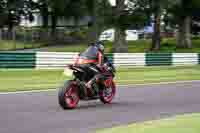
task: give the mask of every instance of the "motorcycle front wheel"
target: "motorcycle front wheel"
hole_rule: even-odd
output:
[[[107,104],[111,103],[115,96],[116,92],[116,86],[114,81],[112,81],[111,85],[108,87],[104,89],[99,92],[101,102],[105,103],[103,104]]]
[[[77,107],[78,103],[80,98],[79,98],[77,85],[73,82],[75,81],[66,81],[62,87],[60,89],[59,87],[58,96],[59,105],[64,109],[73,109]]]

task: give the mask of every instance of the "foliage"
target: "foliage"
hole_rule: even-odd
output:
[[[32,10],[34,9],[35,5],[35,3],[31,0],[2,0],[0,4],[0,15],[2,19],[1,20],[0,26],[7,25],[11,28],[15,25],[18,25],[20,22],[22,18],[27,19],[31,21],[35,20],[34,19]]]

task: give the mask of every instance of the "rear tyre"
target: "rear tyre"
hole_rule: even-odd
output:
[[[59,105],[64,109],[73,109],[77,107],[79,100],[78,90],[77,85],[73,82],[75,81],[66,81],[63,86],[63,87],[60,88],[58,93],[58,97]]]
[[[107,104],[111,103],[115,96],[116,92],[116,86],[114,82],[113,80],[109,88],[106,88],[100,91],[100,94],[99,92],[101,102],[105,103],[103,104]]]

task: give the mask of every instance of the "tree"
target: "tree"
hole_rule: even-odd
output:
[[[125,39],[126,35],[125,34],[125,29],[127,29],[131,24],[129,23],[135,24],[139,26],[143,25],[153,17],[154,28],[154,32],[152,38],[152,45],[150,49],[152,51],[158,51],[160,48],[160,43],[161,39],[160,32],[161,32],[160,28],[161,20],[161,16],[164,10],[168,3],[168,0],[130,0],[125,4],[126,1],[124,0],[116,0],[116,7],[114,13],[115,11],[115,18],[114,22],[116,31],[116,39],[114,43],[115,46],[114,51],[119,52],[117,51],[123,52],[127,51],[127,47]]]
[[[5,26],[5,22],[7,18],[6,17],[6,1],[2,1],[4,0],[0,1],[0,19],[1,17],[0,24],[0,29],[4,24]]]
[[[155,51],[153,50],[158,51],[160,49],[161,35],[160,37],[161,32],[160,29],[161,19],[162,9],[163,11],[162,4],[162,0],[157,0],[159,1],[153,0],[151,0],[151,6],[154,18],[153,17],[154,23],[154,32],[152,38],[152,45],[150,49],[151,51]]]
[[[197,35],[200,33],[200,14],[199,13],[200,9],[197,9],[197,10],[193,12],[192,17],[192,30],[191,28],[192,34]]]
[[[42,17],[42,26],[44,29],[48,28],[49,24],[49,11],[48,0],[39,0],[37,3],[37,9],[39,9],[40,13],[40,14]]]
[[[6,2],[4,1],[0,1],[0,19],[1,17],[0,22],[0,41],[2,38],[2,29],[1,29],[5,23],[6,18],[4,17],[6,17],[5,14],[5,8]]]
[[[170,0],[141,0],[139,4],[140,4],[141,7],[145,8],[146,12],[149,12],[146,14],[150,15],[147,17],[151,18],[152,16],[153,24],[153,29],[154,29],[152,37],[152,44],[150,48],[150,51],[158,51],[160,49],[161,37],[161,17],[166,8],[170,5]]]
[[[175,0],[174,3],[174,4],[170,9],[169,7],[169,12],[173,14],[173,17],[177,24],[178,24],[177,39],[177,48],[190,48],[192,47],[191,38],[191,28],[192,16],[195,11],[199,8],[200,8],[200,1],[196,0],[189,0],[191,1],[185,0]]]
[[[0,4],[0,13],[1,19],[0,26],[7,26],[9,31],[9,36],[10,40],[12,37],[12,33],[13,27],[19,24],[22,18],[27,19],[29,19],[31,21],[33,20],[32,9],[33,5],[33,1],[31,0],[2,0]]]
[[[48,4],[50,9],[51,23],[51,33],[52,37],[54,37],[56,32],[56,28],[58,20],[58,18],[63,16],[63,14],[65,11],[65,6],[70,3],[69,2],[68,0],[55,0],[57,1],[53,0],[48,0]]]
[[[125,16],[127,12],[124,10],[126,9],[125,0],[116,0],[116,8],[115,6],[113,13],[114,13],[113,17],[114,16],[113,20],[115,32],[114,35],[115,39],[114,37],[113,50],[111,51],[116,52],[128,52],[128,48],[126,40],[126,34],[125,32],[126,28],[124,24],[123,26]]]
[[[139,4],[140,0],[131,0],[127,2],[125,1],[127,0],[116,0],[116,7],[113,8],[113,12],[111,22],[115,29],[115,39],[113,45],[113,52],[128,52],[128,46],[126,40],[126,30],[131,27],[137,29],[143,27],[148,18],[147,18],[145,10],[139,6]]]
[[[85,0],[56,0],[58,1],[52,0],[40,0],[38,3],[38,7],[42,16],[43,20],[43,27],[46,28],[48,27],[49,23],[49,16],[51,19],[50,18],[51,26],[51,33],[52,37],[54,37],[58,21],[59,18],[71,19],[71,18],[75,19],[75,21],[77,20],[85,14],[86,10]]]
[[[91,17],[91,20],[88,25],[89,27],[89,33],[88,35],[89,39],[89,43],[92,42],[97,41],[101,32],[108,27],[109,27],[109,22],[111,15],[111,10],[112,10],[111,6],[108,1],[109,0],[87,0],[85,1],[87,14],[88,15]]]

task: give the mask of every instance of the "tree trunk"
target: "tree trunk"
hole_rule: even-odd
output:
[[[101,28],[99,23],[99,19],[103,19],[97,15],[99,15],[98,12],[99,12],[98,8],[99,6],[97,1],[94,1],[93,3],[93,7],[92,11],[93,10],[91,14],[92,18],[92,20],[89,26],[90,30],[89,31],[88,38],[89,36],[88,41],[88,43],[91,43],[97,41],[101,32]]]
[[[13,23],[11,22],[9,22],[8,27],[8,40],[12,40],[13,36],[12,38],[13,32]]]
[[[13,27],[12,32],[12,40],[15,41],[16,41],[16,27]]]
[[[0,27],[0,42],[2,39],[2,29]]]
[[[181,48],[184,47],[184,23],[181,21],[179,21],[177,34],[176,39],[176,46],[177,48]]]
[[[44,28],[48,28],[49,18],[49,16],[48,7],[46,3],[45,2],[42,6],[41,12],[42,18],[42,27]]]
[[[57,20],[58,18],[55,12],[52,12],[51,17],[51,22],[52,20],[51,27],[51,34],[53,41],[56,37],[56,32]]]
[[[191,35],[191,17],[189,16],[187,16],[184,22],[185,22],[184,26],[185,24],[184,28],[185,26],[185,44],[187,48],[192,48]]]
[[[187,16],[185,17],[179,21],[179,24],[177,36],[177,43],[176,47],[179,48],[192,48],[191,35],[191,17],[189,16]]]
[[[155,11],[154,18],[154,32],[152,38],[152,45],[150,49],[152,51],[156,51],[160,50],[160,46],[161,38],[160,34],[161,34],[160,26],[161,20],[161,13],[159,9],[156,13]]]
[[[127,53],[128,51],[128,45],[126,39],[126,35],[125,31],[126,29],[121,28],[124,26],[119,25],[115,27],[114,37],[114,41],[112,50],[113,52],[122,53]],[[125,8],[126,8],[125,4],[125,0],[116,0],[116,8],[114,9],[114,13],[117,18],[120,18],[121,13],[124,12]]]
[[[49,36],[49,27],[48,29],[49,25],[49,15],[48,6],[46,2],[44,2],[41,7],[40,11],[42,19],[42,29],[39,34],[40,34],[40,39],[41,37],[40,41],[46,41],[44,42],[48,41],[51,35],[51,31]]]
[[[113,47],[112,52],[119,53],[127,53],[128,51],[128,45],[126,41],[126,35],[125,31],[119,28],[115,28],[114,39]]]
[[[98,27],[98,22],[97,24],[96,20],[93,20],[92,25],[89,29],[88,34],[88,43],[96,42],[98,39],[101,32],[99,31],[101,31],[99,25]]]

